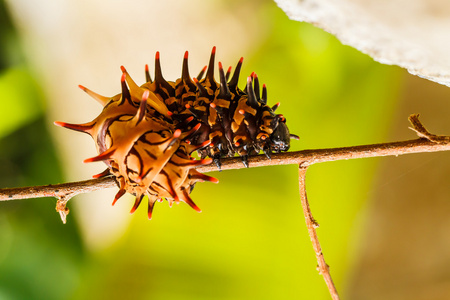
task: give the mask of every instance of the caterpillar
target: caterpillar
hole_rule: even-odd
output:
[[[154,205],[164,199],[168,201],[170,206],[174,203],[185,202],[197,211],[201,211],[189,196],[196,182],[207,181],[217,183],[217,179],[196,171],[196,167],[214,162],[220,171],[222,157],[233,157],[237,153],[242,159],[243,164],[248,168],[248,156],[258,154],[261,150],[269,159],[273,152],[287,151],[290,146],[290,138],[299,138],[295,135],[290,134],[283,115],[274,113],[279,103],[270,108],[267,104],[267,88],[263,84],[261,93],[257,75],[253,72],[247,79],[247,85],[243,90],[239,89],[238,82],[243,59],[240,59],[231,78],[231,67],[225,72],[221,63],[218,63],[220,82],[214,80],[215,55],[217,48],[213,47],[208,65],[203,68],[197,77],[191,78],[188,68],[188,51],[184,56],[181,77],[174,82],[166,81],[162,74],[159,51],[156,53],[154,81],[150,75],[148,65],[145,66],[146,83],[140,86],[135,83],[122,65],[121,93],[111,97],[102,96],[81,85],[79,87],[103,106],[102,113],[92,121],[81,125],[62,122],[53,122],[58,126],[89,134],[94,139],[99,155],[83,160],[89,162],[103,161],[109,167],[103,172],[92,177],[97,178],[113,174],[120,188],[113,201],[113,205],[127,192],[136,196],[131,214],[137,209],[145,196],[148,196],[148,218],[151,219]],[[196,150],[201,159],[195,159],[190,155]]]

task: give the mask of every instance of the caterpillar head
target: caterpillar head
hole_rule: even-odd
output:
[[[289,130],[286,124],[286,119],[281,115],[276,115],[273,121],[275,127],[270,137],[270,146],[272,150],[276,153],[283,151],[288,151],[290,147],[290,140],[292,136],[289,132]]]

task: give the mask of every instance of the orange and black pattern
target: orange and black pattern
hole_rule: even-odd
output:
[[[121,81],[122,92],[112,97],[102,96],[80,85],[85,92],[103,105],[103,110],[99,116],[89,123],[81,124],[72,124],[55,121],[56,125],[89,134],[95,141],[99,155],[85,160],[85,162],[104,161],[108,167],[106,171],[93,177],[97,178],[113,174],[120,188],[112,204],[127,192],[137,196],[131,212],[136,210],[144,197],[148,195],[148,217],[151,218],[154,204],[164,198],[172,205],[181,201],[200,211],[189,196],[196,182],[203,181],[218,182],[217,179],[198,172],[195,167],[208,164],[214,161],[220,170],[220,158],[234,156],[237,152],[241,157],[244,165],[248,166],[247,156],[257,154],[262,150],[269,159],[272,152],[288,151],[291,138],[299,138],[289,133],[285,119],[282,115],[274,113],[279,104],[272,107],[267,106],[267,91],[264,84],[261,95],[258,78],[254,72],[248,77],[246,86],[243,91],[237,87],[243,58],[240,59],[230,80],[231,66],[225,74],[221,63],[218,63],[220,82],[214,80],[215,50],[214,46],[208,67],[204,68],[196,78],[190,78],[188,67],[188,51],[184,57],[181,78],[173,82],[167,81],[163,78],[158,51],[156,55],[154,80],[151,79],[147,65],[145,71],[147,82],[140,86],[135,83],[123,67]],[[196,150],[202,159],[195,159],[190,155]]]

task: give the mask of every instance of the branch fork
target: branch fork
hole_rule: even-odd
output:
[[[423,125],[419,120],[419,114],[413,114],[408,118],[410,122],[413,127],[409,127],[409,129],[415,131],[417,135],[421,138],[423,138],[435,143],[442,144],[448,143],[450,141],[450,137],[448,136],[436,135],[430,133]]]

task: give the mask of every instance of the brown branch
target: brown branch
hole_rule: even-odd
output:
[[[271,159],[267,159],[265,155],[250,156],[248,159],[250,167],[258,167],[276,165],[283,165],[296,164],[305,167],[318,163],[332,161],[362,158],[388,156],[396,156],[413,153],[436,152],[450,150],[450,141],[437,143],[426,139],[421,138],[415,140],[367,145],[337,148],[304,150],[292,152],[273,154]],[[50,197],[74,196],[81,193],[85,193],[117,186],[112,176],[98,179],[94,179],[76,182],[41,186],[0,189],[0,201],[15,200],[31,198]],[[222,160],[222,170],[240,169],[245,167],[239,157],[234,158],[226,158]],[[217,167],[214,164],[197,168],[199,172],[208,172],[217,171]]]
[[[54,184],[42,186],[11,188],[0,189],[0,201],[13,200],[26,199],[30,198],[51,197],[59,198],[63,197],[70,198],[78,194],[91,192],[117,186],[113,178],[111,177],[105,177],[103,178],[86,180],[84,181],[74,182],[59,184]]]
[[[267,159],[265,155],[249,156],[248,161],[250,166],[255,167],[296,164],[305,167],[318,163],[332,161],[362,158],[388,156],[396,156],[413,153],[417,153],[446,151],[450,150],[450,137],[446,136],[438,136],[430,134],[423,126],[418,119],[418,115],[411,115],[410,120],[414,128],[412,128],[421,138],[413,140],[395,142],[337,148],[304,150],[300,151],[272,154],[272,159]],[[94,179],[77,182],[32,187],[10,188],[0,189],[0,201],[24,199],[30,198],[51,197],[59,198],[64,197],[68,199],[80,193],[86,193],[102,189],[111,188],[117,186],[112,176],[98,179]],[[245,168],[240,158],[236,157],[234,158],[226,158],[222,160],[222,170],[238,169]],[[201,166],[196,169],[200,172],[208,172],[217,171],[217,167],[213,165]]]
[[[118,186],[112,177],[103,177],[105,178],[94,179],[76,182],[29,187],[9,188],[0,189],[0,201],[14,200],[34,198],[50,197],[54,197],[58,199],[56,206],[56,211],[60,214],[62,222],[65,224],[67,215],[70,211],[66,206],[67,202],[73,197],[82,193],[86,193]]]
[[[267,159],[264,155],[250,156],[248,160],[250,167],[259,167],[277,165],[288,165],[295,164],[305,166],[309,166],[313,164],[324,162],[362,158],[389,156],[396,156],[413,153],[437,152],[450,150],[450,141],[443,143],[436,143],[423,138],[419,139],[396,142],[365,145],[338,148],[318,149],[314,149],[291,152],[272,154],[272,159]],[[222,160],[222,170],[239,169],[244,168],[240,157],[230,158]],[[217,167],[213,165],[209,165],[196,169],[201,172],[206,172],[217,171]]]
[[[306,224],[308,232],[316,257],[319,272],[323,277],[328,288],[331,296],[333,300],[339,300],[339,296],[336,288],[333,282],[331,275],[329,271],[329,266],[326,264],[319,241],[316,230],[319,226],[317,222],[312,215],[307,197],[305,182],[307,167],[299,166],[299,188],[301,203],[303,210]]]
[[[427,130],[419,120],[419,114],[414,114],[409,117],[409,120],[413,127],[408,127],[417,133],[419,137],[427,139],[435,143],[440,143],[444,144],[449,142],[450,141],[450,137],[446,136],[440,136],[432,134]]]

